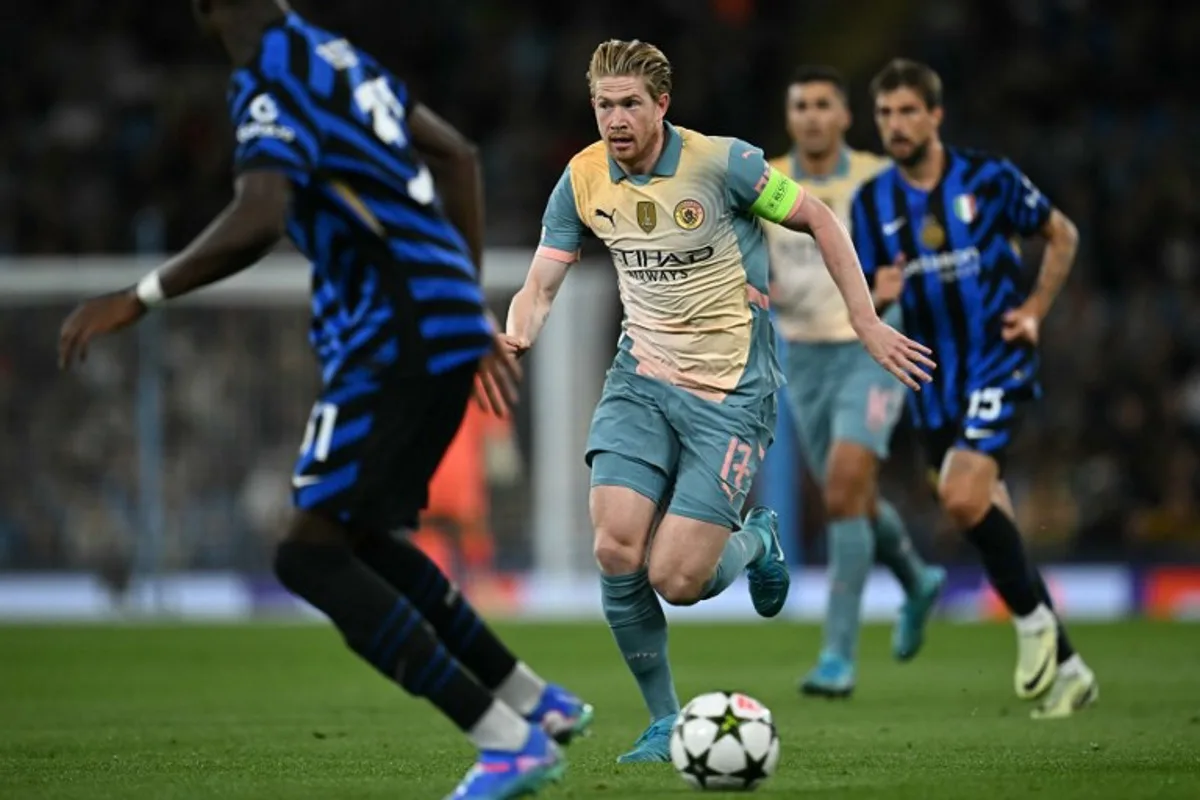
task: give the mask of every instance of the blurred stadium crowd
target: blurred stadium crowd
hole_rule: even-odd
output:
[[[878,149],[865,87],[874,69],[895,53],[926,60],[946,79],[946,140],[1008,154],[1079,224],[1083,244],[1074,274],[1044,331],[1046,401],[1029,422],[1008,474],[1034,547],[1057,558],[1186,558],[1200,553],[1200,157],[1193,143],[1200,140],[1200,5],[1184,2],[1130,3],[1117,0],[877,0],[869,13],[835,0],[661,0],[655,3],[574,4],[485,0],[398,4],[364,0],[313,7],[311,17],[343,31],[411,80],[416,93],[479,142],[488,181],[490,245],[533,245],[543,202],[567,158],[594,136],[583,77],[589,52],[602,38],[637,36],[660,44],[677,68],[672,118],[681,124],[783,150],[782,91],[796,61],[834,62],[852,78],[856,146]],[[162,216],[169,248],[182,246],[228,198],[229,131],[224,108],[224,66],[215,45],[198,37],[183,2],[44,0],[13,21],[0,64],[22,78],[0,84],[0,256],[127,253],[136,245],[132,221],[144,209]],[[284,485],[314,380],[303,340],[304,312],[173,314],[163,343],[168,355],[166,502],[171,529],[170,565],[260,567],[287,498]],[[0,408],[6,443],[0,450],[0,569],[91,565],[129,547],[135,503],[133,336],[102,350],[74,384],[54,374],[52,346],[63,308],[5,308],[0,314]],[[924,478],[903,430],[887,480],[903,485],[923,546],[952,558],[958,546],[940,535]],[[502,563],[519,564],[527,558],[522,502],[494,520]]]

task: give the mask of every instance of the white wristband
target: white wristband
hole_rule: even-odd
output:
[[[163,290],[160,277],[157,270],[149,273],[139,281],[136,287],[136,294],[141,303],[148,308],[161,304],[166,299]]]

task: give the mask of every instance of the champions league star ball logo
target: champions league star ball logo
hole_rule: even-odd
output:
[[[676,206],[674,212],[674,218],[678,226],[684,230],[691,231],[700,227],[704,220],[705,214],[703,206],[697,201],[690,199],[685,199]]]

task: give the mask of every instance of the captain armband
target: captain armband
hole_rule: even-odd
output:
[[[766,179],[766,183],[757,199],[749,209],[753,214],[774,223],[781,223],[787,218],[803,190],[797,183],[776,169],[770,167]]]

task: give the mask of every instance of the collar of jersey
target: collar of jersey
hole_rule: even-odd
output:
[[[797,180],[802,180],[819,183],[844,178],[850,174],[850,148],[843,146],[841,150],[839,159],[833,172],[827,176],[818,176],[808,175],[803,169],[794,149],[791,154],[792,177]]]
[[[662,152],[650,172],[650,176],[672,177],[676,174],[679,164],[683,145],[681,136],[672,124],[664,121],[664,132],[665,140]],[[609,171],[612,182],[617,183],[624,179],[632,177],[646,177],[644,176],[629,176],[609,155],[608,160]]]

